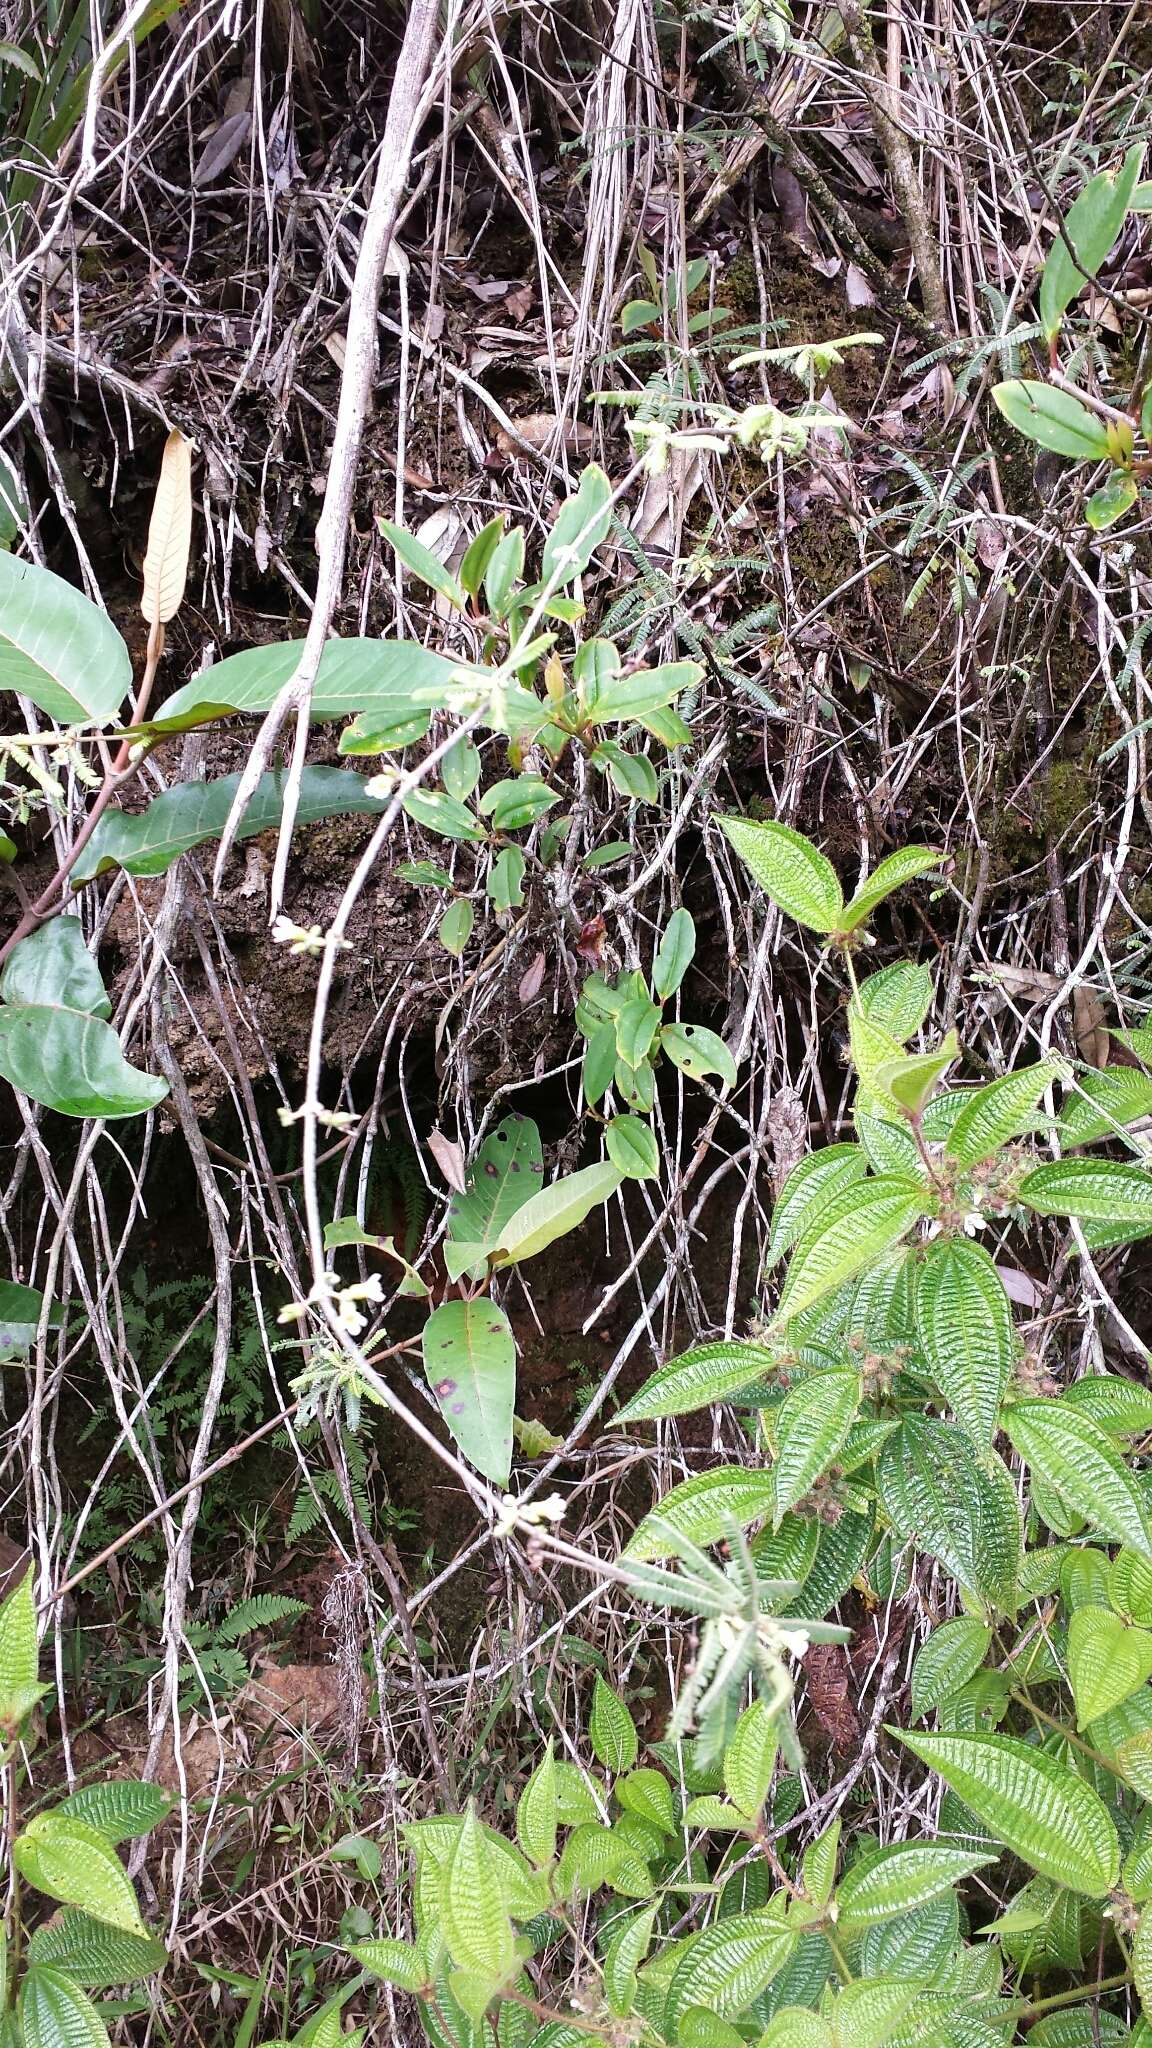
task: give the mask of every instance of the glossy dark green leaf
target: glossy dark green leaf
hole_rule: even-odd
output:
[[[1031,380],[1013,379],[994,386],[991,395],[999,410],[1012,425],[1029,439],[1052,452],[1083,461],[1100,460],[1109,454],[1109,445],[1105,424],[1075,397],[1044,383]]]
[[[142,812],[106,811],[72,873],[74,881],[83,882],[114,866],[136,876],[164,874],[180,855],[221,834],[240,782],[240,775],[176,785],[157,797]],[[367,794],[367,780],[351,771],[310,765],[303,769],[297,823],[301,827],[337,815],[381,815],[387,802]],[[283,775],[270,772],[261,777],[236,835],[244,840],[279,827],[283,812]]]
[[[39,1005],[0,1006],[0,1075],[29,1097],[67,1116],[115,1119],[137,1115],[155,1107],[168,1094],[168,1082],[131,1067],[123,1057],[118,1038],[109,1025],[87,1013],[59,1006]]]
[[[107,1020],[112,1011],[96,961],[87,948],[79,918],[59,915],[16,944],[0,976],[0,1001],[13,1005],[26,1004],[58,1005]]]
[[[106,725],[113,722],[132,683],[132,664],[126,645],[106,613],[53,572],[0,551],[0,689],[29,696],[59,727]]]

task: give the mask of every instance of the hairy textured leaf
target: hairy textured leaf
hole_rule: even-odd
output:
[[[37,1889],[66,1904],[81,1906],[96,1919],[131,1934],[146,1934],[130,1879],[103,1834],[79,1819],[50,1812],[35,1815],[13,1844],[13,1859],[22,1876]]]
[[[940,1559],[955,1576],[994,1610],[1011,1612],[1015,1604],[1015,1584],[1021,1556],[1020,1516],[1015,1487],[1004,1465],[993,1453],[979,1459],[965,1431],[927,1418],[907,1417],[883,1447],[876,1465],[878,1498],[901,1540],[914,1542]]]
[[[843,920],[844,900],[838,878],[830,862],[809,840],[792,828],[776,820],[756,822],[734,817],[719,817],[717,821],[756,882],[775,903],[798,923],[824,935],[838,928]]]
[[[25,694],[60,727],[104,725],[113,720],[132,681],[132,666],[127,647],[106,613],[53,572],[0,551],[0,689]]]
[[[165,1947],[152,1936],[127,1933],[107,1926],[78,1908],[69,1907],[35,1930],[28,1945],[29,1963],[44,1963],[66,1974],[85,1989],[96,1990],[132,1983],[163,1968],[169,1958]]]
[[[991,1644],[992,1632],[986,1624],[973,1616],[958,1616],[935,1629],[917,1653],[911,1676],[911,1709],[913,1717],[919,1719],[960,1690],[981,1666]]]
[[[597,1673],[595,1679],[589,1726],[589,1739],[596,1758],[616,1775],[630,1771],[635,1763],[638,1750],[638,1737],[634,1721],[627,1706]]]
[[[933,979],[928,967],[908,961],[898,961],[866,978],[859,986],[857,1000],[863,1014],[899,1044],[907,1042],[925,1021],[933,998]]]
[[[624,2017],[632,2011],[636,1993],[637,1971],[647,1952],[658,1908],[654,1905],[640,1910],[611,1940],[606,1951],[603,1968],[604,1987],[610,2009],[615,2016]]]
[[[733,2019],[746,2009],[783,1966],[795,1945],[796,1936],[771,1909],[723,1918],[693,1939],[676,1968],[668,1990],[666,2015],[673,2031],[688,2008],[701,2005],[724,2019]]]
[[[506,1484],[510,1473],[516,1370],[516,1344],[505,1312],[486,1298],[445,1302],[430,1315],[421,1334],[425,1371],[447,1426],[460,1449],[485,1476],[499,1485]]]
[[[1090,1416],[1108,1435],[1120,1438],[1131,1435],[1142,1435],[1152,1430],[1152,1389],[1118,1375],[1102,1373],[1087,1375],[1065,1387],[1061,1396],[1062,1406]]]
[[[1146,2017],[1152,2018],[1152,1912],[1144,1910],[1132,1946],[1132,1971],[1142,2009]]]
[[[27,1971],[20,1991],[19,2016],[23,2048],[108,2048],[109,2037],[100,2014],[73,1977],[46,1964],[36,1964]]]
[[[457,1279],[466,1273],[475,1278],[483,1277],[488,1253],[496,1249],[502,1229],[544,1177],[543,1150],[537,1125],[524,1116],[514,1115],[504,1119],[484,1142],[468,1170],[465,1193],[454,1192],[450,1201],[444,1255],[449,1277]]]
[[[916,1278],[915,1311],[920,1340],[931,1376],[958,1418],[980,1447],[990,1447],[997,1428],[1000,1404],[1012,1373],[1016,1344],[1011,1307],[994,1262],[983,1248],[966,1241],[941,1240],[928,1249]]]
[[[517,1263],[533,1257],[580,1225],[593,1209],[605,1203],[621,1184],[622,1177],[617,1167],[603,1163],[560,1179],[534,1194],[501,1227],[494,1263],[499,1266]]]
[[[899,1912],[911,1910],[950,1890],[963,1879],[995,1859],[947,1843],[909,1842],[863,1853],[844,1876],[837,1891],[838,1925],[846,1930],[886,1922]]]
[[[136,876],[165,874],[179,856],[221,834],[241,779],[239,775],[173,785],[140,812],[106,811],[72,872],[75,883],[86,882],[114,866]],[[367,780],[349,770],[309,765],[303,770],[297,823],[304,826],[337,815],[379,815],[386,807],[384,800],[367,795]],[[236,834],[241,841],[277,828],[283,815],[283,774],[269,772],[261,777]]]
[[[923,1185],[897,1175],[877,1177],[839,1190],[820,1211],[795,1248],[775,1319],[782,1324],[869,1265],[871,1261],[899,1241],[918,1219],[930,1213],[930,1199]]]
[[[1082,1730],[1141,1688],[1152,1675],[1152,1633],[1130,1625],[1101,1605],[1078,1605],[1068,1621],[1068,1671],[1077,1710],[1077,1728]]]
[[[772,1784],[778,1745],[775,1720],[762,1700],[757,1700],[741,1714],[725,1750],[723,1768],[725,1789],[741,1814],[752,1820],[758,1819],[766,1801]]]
[[[0,1728],[13,1734],[25,1716],[48,1689],[38,1683],[38,1642],[33,1591],[33,1572],[29,1569],[23,1575],[0,1606]]]
[[[158,1784],[137,1780],[108,1780],[83,1787],[63,1800],[54,1810],[57,1814],[78,1819],[96,1830],[112,1846],[148,1833],[167,1817],[172,1805],[171,1797]]]
[[[426,1975],[418,1950],[410,1943],[390,1938],[383,1938],[349,1946],[348,1952],[375,1977],[415,1992],[424,1983]]]
[[[773,1210],[765,1270],[771,1268],[813,1222],[834,1195],[865,1178],[868,1168],[868,1157],[859,1145],[844,1143],[830,1146],[808,1153],[789,1174],[778,1196]]]
[[[846,1439],[860,1401],[860,1378],[856,1371],[829,1370],[799,1383],[788,1393],[776,1420],[775,1503],[775,1527],[779,1526],[785,1512],[802,1499],[836,1455]]]
[[[886,897],[896,889],[938,867],[943,857],[939,851],[925,846],[908,846],[900,849],[880,862],[848,902],[843,914],[843,928],[848,931],[856,930]]]
[[[1062,1070],[1059,1062],[1052,1060],[1024,1068],[970,1092],[963,1103],[945,1143],[945,1155],[965,1167],[972,1167],[991,1157],[1008,1141],[1035,1128],[1037,1105],[1048,1086]]]
[[[657,1371],[611,1420],[617,1426],[636,1421],[686,1414],[732,1397],[743,1389],[776,1373],[777,1354],[759,1345],[725,1340],[692,1348]]]
[[[641,1521],[625,1549],[624,1555],[645,1561],[675,1555],[671,1532],[677,1532],[702,1546],[724,1539],[732,1522],[744,1527],[771,1514],[776,1496],[773,1473],[728,1464],[692,1476],[661,1497],[656,1509]]]
[[[1152,1537],[1143,1498],[1136,1482],[1105,1434],[1089,1417],[1054,1400],[1030,1400],[1018,1403],[1005,1412],[1005,1428],[1015,1448],[1034,1473],[1100,1530],[1152,1560]]]
[[[908,1734],[892,1728],[889,1732],[939,1774],[989,1830],[1039,1873],[1090,1897],[1101,1898],[1117,1884],[1120,1847],[1111,1815],[1095,1792],[1064,1765],[1016,1738],[990,1734]]]
[[[1135,1225],[1152,1230],[1152,1174],[1126,1162],[1091,1159],[1070,1159],[1050,1162],[1033,1170],[1020,1185],[1020,1198],[1040,1214],[1071,1217],[1112,1226]]]
[[[614,1788],[615,1797],[626,1812],[648,1823],[663,1835],[675,1834],[677,1823],[671,1785],[662,1771],[647,1767],[630,1771],[618,1778]]]
[[[1076,1147],[1114,1134],[1117,1129],[1152,1114],[1152,1077],[1134,1067],[1115,1067],[1084,1074],[1078,1077],[1076,1091],[1065,1104],[1060,1121],[1061,1144],[1066,1148]]]
[[[551,1863],[555,1853],[559,1811],[553,1738],[549,1737],[544,1757],[531,1776],[517,1804],[516,1829],[521,1846],[531,1861],[538,1867],[544,1867]]]
[[[450,1953],[458,1966],[498,1981],[510,1973],[515,1960],[514,1937],[499,1873],[488,1841],[477,1819],[474,1808],[470,1806],[460,1827],[449,1867],[448,1881],[442,1895],[444,1926]]]

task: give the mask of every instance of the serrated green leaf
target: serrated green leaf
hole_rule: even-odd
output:
[[[980,1447],[990,1447],[997,1428],[1001,1401],[1011,1378],[1017,1348],[1011,1306],[993,1260],[983,1248],[966,1241],[940,1240],[928,1249],[917,1275],[915,1286],[915,1315],[920,1342],[930,1375],[959,1420]]]
[[[807,1495],[818,1477],[827,1469],[846,1439],[862,1395],[857,1371],[831,1369],[799,1383],[788,1393],[775,1421],[776,1456],[773,1472],[775,1483],[775,1527],[779,1527],[784,1513]]]
[[[604,1987],[610,2010],[618,2017],[625,2017],[632,2012],[636,1992],[637,1970],[647,1953],[658,1908],[654,1905],[640,1910],[612,1939],[605,1954],[603,1969]]]
[[[1061,1396],[1063,1406],[1087,1415],[1111,1436],[1119,1438],[1152,1432],[1152,1389],[1120,1376],[1106,1373],[1092,1373],[1064,1387]]]
[[[758,1819],[768,1797],[774,1774],[778,1745],[775,1719],[762,1700],[757,1700],[741,1714],[725,1750],[723,1768],[725,1790],[742,1815],[753,1821]]]
[[[760,1345],[726,1340],[692,1348],[658,1370],[612,1419],[612,1426],[685,1414],[732,1397],[746,1387],[775,1373],[777,1362],[776,1353]]]
[[[108,2048],[109,2036],[99,2012],[75,1980],[63,1971],[41,1963],[28,1969],[21,1986],[18,2009],[23,2048]]]
[[[1101,1222],[1109,1226],[1135,1224],[1152,1232],[1152,1174],[1126,1162],[1091,1159],[1066,1159],[1047,1163],[1033,1170],[1020,1184],[1020,1199],[1038,1213]]]
[[[843,913],[842,928],[846,931],[855,931],[885,898],[896,889],[938,867],[943,856],[939,851],[925,846],[910,846],[901,849],[881,861],[848,902]]]
[[[827,1906],[834,1890],[843,1820],[838,1818],[806,1848],[801,1861],[801,1887],[808,1900],[821,1908]]]
[[[1061,1143],[1065,1148],[1080,1146],[1114,1134],[1117,1130],[1152,1113],[1152,1077],[1137,1068],[1124,1066],[1086,1073],[1078,1077],[1075,1092],[1064,1105],[1059,1128]]]
[[[559,1810],[553,1738],[549,1737],[544,1757],[530,1778],[517,1804],[516,1817],[517,1836],[525,1853],[536,1867],[543,1868],[551,1864],[555,1855]]]
[[[1030,1400],[1018,1403],[1005,1412],[1004,1424],[1014,1447],[1035,1474],[1069,1502],[1097,1528],[1152,1560],[1152,1537],[1141,1492],[1104,1432],[1086,1415],[1069,1409],[1059,1401]]]
[[[96,1830],[112,1846],[148,1833],[167,1817],[173,1804],[169,1794],[158,1784],[137,1780],[108,1780],[83,1787],[63,1800],[54,1810],[56,1814],[80,1820]]]
[[[1079,461],[1093,461],[1105,458],[1109,452],[1108,435],[1103,421],[1071,394],[1035,380],[1011,379],[994,386],[991,395],[995,404],[1009,423],[1030,440],[1051,451]]]
[[[868,1170],[868,1157],[858,1144],[843,1143],[808,1153],[789,1174],[778,1196],[773,1211],[764,1270],[769,1270],[811,1225],[835,1194],[865,1178]]]
[[[865,1975],[897,1975],[930,1983],[956,1948],[959,1935],[959,1914],[956,1893],[950,1890],[939,1894],[925,1905],[864,1930],[860,1943],[861,1968]]]
[[[675,1834],[677,1823],[671,1785],[662,1772],[650,1767],[632,1770],[617,1779],[614,1789],[615,1797],[627,1813],[649,1822],[663,1835]]]
[[[1132,1944],[1132,1964],[1133,1976],[1143,2012],[1146,2017],[1152,2018],[1152,1913],[1146,1910],[1141,1916],[1140,1923]]]
[[[594,1682],[593,1698],[589,1722],[589,1738],[593,1752],[598,1761],[617,1775],[632,1770],[638,1751],[638,1737],[634,1721],[626,1705],[597,1673]]]
[[[982,1665],[991,1643],[992,1631],[985,1623],[973,1616],[959,1616],[935,1629],[918,1651],[911,1674],[911,1709],[913,1718],[920,1719],[962,1688]]]
[[[568,1839],[557,1871],[555,1883],[557,1893],[564,1897],[576,1890],[591,1894],[605,1885],[627,1898],[650,1898],[654,1886],[647,1865],[625,1835],[613,1828],[590,1824],[576,1827]]]
[[[408,1942],[391,1938],[381,1938],[349,1946],[348,1952],[375,1977],[408,1990],[418,1991],[424,1983],[427,1974],[422,1964],[418,1949]]]
[[[775,1320],[781,1325],[855,1275],[903,1237],[916,1221],[930,1213],[931,1202],[924,1185],[896,1175],[880,1176],[840,1189],[824,1206],[795,1246]]]
[[[795,1946],[796,1934],[771,1909],[723,1918],[694,1938],[678,1964],[668,1989],[666,2015],[673,2031],[688,2008],[701,2005],[726,2020],[734,2019],[747,2008],[783,1966]]]
[[[678,1532],[702,1547],[725,1538],[733,1521],[743,1528],[771,1514],[775,1497],[773,1474],[738,1466],[723,1466],[693,1475],[661,1497],[657,1508],[638,1525],[623,1554],[641,1560],[659,1559],[675,1554],[669,1531]]]
[[[835,2048],[880,2048],[892,2041],[898,2022],[904,2017],[919,1988],[904,1982],[858,1980],[845,1986],[836,1996],[829,2009]]]
[[[1021,1551],[1019,1508],[1011,1476],[995,1454],[978,1457],[965,1431],[927,1418],[908,1417],[884,1444],[876,1465],[878,1499],[899,1536],[938,1557],[957,1578],[995,1611],[1013,1612]]]
[[[1090,1897],[1103,1898],[1116,1884],[1119,1867],[1119,1845],[1112,1817],[1096,1793],[1081,1779],[1050,1756],[1013,1737],[988,1734],[909,1734],[892,1728],[889,1732],[943,1778],[987,1828],[1039,1873]]]
[[[33,1572],[29,1568],[0,1606],[0,1728],[13,1735],[21,1721],[45,1690],[38,1682],[38,1641],[33,1593]]]
[[[758,822],[732,817],[719,817],[717,821],[756,882],[775,903],[797,922],[824,936],[840,928],[844,913],[844,899],[837,875],[828,859],[800,833],[776,820]]]
[[[461,1824],[449,1866],[448,1881],[441,1896],[445,1934],[452,1958],[465,1972],[474,1972],[500,1982],[511,1972],[515,1961],[514,1936],[500,1875],[474,1809],[470,1806]]]
[[[485,1477],[504,1486],[510,1474],[516,1378],[516,1346],[510,1323],[504,1311],[485,1297],[445,1302],[430,1314],[421,1335],[425,1373],[447,1427],[460,1449]]]
[[[907,961],[897,961],[869,976],[859,985],[857,1000],[864,1015],[898,1043],[906,1043],[924,1023],[931,1005],[934,991],[931,972],[926,966]]]
[[[51,1812],[34,1816],[13,1844],[13,1860],[27,1883],[68,1905],[79,1905],[95,1919],[130,1934],[146,1935],[131,1881],[104,1836],[81,1820]]]
[[[1142,1627],[1152,1627],[1152,1563],[1131,1550],[1123,1549],[1112,1562],[1108,1576],[1108,1602],[1116,1613]]]
[[[691,1800],[684,1812],[684,1825],[688,1828],[732,1833],[753,1832],[753,1823],[737,1807],[714,1794],[704,1794]]]
[[[1152,1675],[1152,1633],[1129,1624],[1103,1606],[1086,1604],[1077,1606],[1068,1623],[1068,1672],[1077,1710],[1077,1727],[1081,1731],[1141,1688]]]
[[[1036,1107],[1046,1089],[1061,1073],[1060,1063],[1052,1060],[1021,1069],[971,1092],[959,1111],[945,1144],[945,1156],[968,1169],[991,1157],[1008,1141],[1034,1128]]]
[[[137,1935],[110,1928],[78,1908],[68,1907],[33,1932],[28,1945],[28,1959],[31,1964],[46,1964],[65,1974],[86,1990],[99,1990],[132,1983],[163,1968],[169,1958],[162,1944],[149,1935]]]
[[[888,1921],[897,1913],[912,1910],[952,1888],[994,1859],[947,1843],[909,1842],[862,1853],[843,1877],[837,1892],[838,1926],[847,1931]]]

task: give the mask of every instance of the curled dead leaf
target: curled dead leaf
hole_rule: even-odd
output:
[[[592,453],[593,437],[589,428],[581,423],[562,419],[554,414],[534,414],[513,421],[514,436],[503,429],[498,429],[494,437],[496,447],[506,455],[513,456],[523,453],[525,447],[537,453],[549,453],[560,448],[570,456],[584,458]]]
[[[443,1176],[453,1190],[463,1195],[467,1185],[465,1162],[462,1150],[458,1143],[449,1139],[438,1130],[433,1130],[427,1140],[427,1146]]]

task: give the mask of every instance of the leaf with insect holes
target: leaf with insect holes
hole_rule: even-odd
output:
[[[465,1971],[473,1971],[499,1982],[510,1973],[515,1963],[514,1935],[497,1864],[471,1804],[459,1830],[442,1896],[444,1931],[453,1961]]]
[[[897,1175],[882,1175],[840,1189],[821,1210],[794,1248],[775,1320],[781,1325],[849,1279],[902,1239],[917,1221],[931,1213],[931,1198],[922,1183]]]
[[[930,1375],[959,1420],[980,1447],[990,1447],[998,1425],[1000,1405],[1011,1376],[1017,1348],[1011,1306],[993,1260],[983,1248],[969,1242],[940,1239],[929,1248],[917,1274],[915,1286],[916,1328]]]
[[[411,1943],[391,1938],[384,1938],[348,1946],[347,1952],[375,1977],[406,1990],[419,1991],[428,1975],[418,1951]]]
[[[142,616],[151,627],[169,623],[178,610],[185,594],[191,539],[193,505],[191,472],[192,442],[174,429],[165,442],[150,522],[143,566]]]
[[[776,1440],[774,1525],[778,1530],[784,1514],[808,1494],[844,1444],[862,1397],[858,1372],[834,1369],[820,1372],[791,1389],[777,1415],[775,1433]]]
[[[85,1990],[101,1990],[130,1983],[161,1970],[169,1959],[165,1947],[151,1936],[127,1933],[107,1926],[78,1908],[68,1907],[35,1930],[28,1944],[29,1964],[45,1964],[65,1974]]]
[[[837,1892],[838,1924],[852,1930],[891,1919],[894,1914],[911,1911],[954,1886],[995,1859],[946,1843],[909,1842],[862,1853],[845,1875]]]
[[[53,572],[0,551],[0,689],[27,695],[59,727],[103,726],[114,720],[132,681],[132,666],[127,647],[106,613]]]
[[[553,1738],[549,1737],[544,1757],[531,1776],[517,1804],[516,1815],[516,1831],[521,1846],[536,1868],[544,1868],[551,1864],[555,1856],[558,1822],[558,1800]]]
[[[938,867],[943,857],[939,851],[925,846],[910,846],[901,849],[881,861],[848,902],[843,912],[842,927],[845,931],[854,931],[865,921],[885,898],[896,889]]]
[[[1152,1532],[1142,1491],[1106,1435],[1090,1417],[1056,1400],[1025,1400],[1004,1411],[1004,1425],[1016,1451],[1042,1483],[1051,1487],[1094,1527],[1152,1561]]]
[[[660,1169],[659,1151],[655,1137],[647,1122],[630,1114],[612,1118],[606,1127],[605,1138],[610,1161],[625,1178],[640,1180],[658,1178]]]
[[[497,1266],[516,1264],[536,1255],[580,1225],[593,1209],[604,1204],[620,1185],[623,1177],[616,1166],[604,1163],[561,1178],[532,1197],[501,1226],[494,1262]]]
[[[1051,1060],[1024,1068],[970,1092],[963,1102],[945,1142],[945,1156],[966,1169],[984,1162],[1011,1140],[1036,1128],[1036,1108],[1045,1090],[1063,1071],[1062,1062]]]
[[[98,1920],[128,1933],[146,1934],[132,1884],[104,1835],[81,1820],[51,1812],[36,1814],[13,1844],[12,1856],[18,1870],[30,1885],[65,1904],[80,1905]]]
[[[465,1192],[454,1192],[450,1202],[443,1259],[451,1280],[467,1274],[474,1279],[483,1277],[488,1252],[496,1249],[503,1226],[517,1212],[544,1175],[543,1152],[538,1126],[526,1117],[515,1115],[505,1118],[486,1139],[468,1170]]]
[[[1063,222],[1063,233],[1057,232],[1044,265],[1039,292],[1039,313],[1045,338],[1053,342],[1059,334],[1064,313],[1088,280],[1094,278],[1117,240],[1138,182],[1143,155],[1142,144],[1129,149],[1118,167],[1102,170],[1089,179],[1077,196]]]
[[[62,1970],[41,1964],[29,1967],[20,1989],[18,2011],[22,2048],[109,2048],[109,2036],[99,2011],[74,1979]]]
[[[679,988],[695,953],[696,933],[693,919],[687,909],[679,908],[671,916],[662,935],[653,966],[653,988],[658,999],[663,1002]]]
[[[727,2021],[738,2017],[781,1970],[795,1948],[798,1937],[771,1908],[766,1908],[746,1914],[726,1916],[690,1939],[668,1987],[665,2018],[674,2038],[681,2017],[693,2006],[702,2007]]]
[[[697,1025],[672,1023],[662,1026],[657,1043],[676,1067],[691,1079],[702,1080],[714,1073],[725,1087],[734,1087],[737,1079],[737,1065],[723,1039],[709,1028]]]
[[[993,387],[991,395],[1000,412],[1019,432],[1049,451],[1080,461],[1093,461],[1105,458],[1110,451],[1105,424],[1076,398],[1037,380],[1010,379]]]
[[[516,1372],[516,1345],[506,1313],[488,1299],[447,1301],[431,1313],[421,1334],[425,1372],[447,1426],[458,1447],[486,1478],[505,1486],[510,1475]]]
[[[690,1349],[659,1369],[611,1420],[614,1427],[637,1421],[683,1415],[731,1398],[745,1388],[776,1373],[777,1354],[758,1344],[722,1340]]]
[[[725,1749],[723,1766],[724,1786],[730,1800],[746,1819],[754,1821],[758,1819],[767,1800],[774,1775],[778,1744],[775,1719],[762,1700],[756,1700],[741,1715]]]
[[[1152,1633],[1132,1626],[1102,1606],[1088,1604],[1077,1606],[1068,1621],[1068,1674],[1077,1708],[1077,1727],[1080,1731],[1139,1690],[1152,1675]]]
[[[164,875],[181,855],[222,833],[241,779],[236,775],[172,785],[137,813],[107,809],[73,869],[72,882],[79,885],[114,867],[136,876]],[[340,815],[381,815],[387,807],[385,801],[368,793],[368,779],[347,770],[310,765],[303,769],[297,820],[302,826]],[[242,818],[237,835],[242,841],[277,828],[283,815],[284,776],[270,771],[261,777]]]
[[[936,1628],[917,1652],[911,1675],[911,1711],[914,1719],[920,1719],[961,1689],[982,1665],[992,1640],[992,1630],[975,1616],[961,1615]]]
[[[717,821],[754,879],[774,903],[797,922],[824,936],[841,927],[844,914],[844,901],[840,884],[830,861],[803,835],[778,821],[756,821],[720,816]]]
[[[597,1673],[595,1679],[588,1734],[593,1752],[599,1762],[616,1775],[630,1771],[635,1763],[638,1750],[638,1738],[635,1724],[627,1706]]]
[[[388,541],[403,564],[420,581],[433,590],[455,609],[463,611],[467,605],[466,593],[448,567],[418,539],[379,514],[376,522],[384,539]]]
[[[743,1528],[771,1514],[775,1498],[773,1473],[734,1465],[726,1465],[696,1474],[661,1496],[658,1507],[638,1525],[623,1554],[634,1559],[649,1560],[674,1555],[673,1534],[678,1533],[700,1546],[724,1540],[733,1521]]]
[[[611,486],[603,469],[593,463],[582,472],[576,494],[562,503],[544,545],[541,567],[541,583],[564,590],[587,567],[593,555],[606,539],[611,525]]]
[[[897,1740],[940,1775],[990,1832],[1037,1872],[1092,1898],[1102,1898],[1117,1884],[1119,1847],[1114,1821],[1099,1796],[1068,1767],[1017,1738],[985,1733],[912,1735],[890,1728]]]
[[[868,1157],[859,1145],[842,1142],[809,1153],[790,1172],[778,1196],[773,1210],[765,1267],[768,1271],[813,1222],[816,1215],[837,1192],[867,1177]]]
[[[1020,1199],[1037,1213],[1116,1225],[1134,1224],[1152,1230],[1152,1173],[1122,1161],[1090,1159],[1069,1159],[1049,1162],[1033,1170],[1020,1184]]]
[[[38,1683],[39,1654],[33,1591],[33,1573],[28,1570],[0,1606],[0,1729],[14,1733],[25,1716],[49,1688]]]

